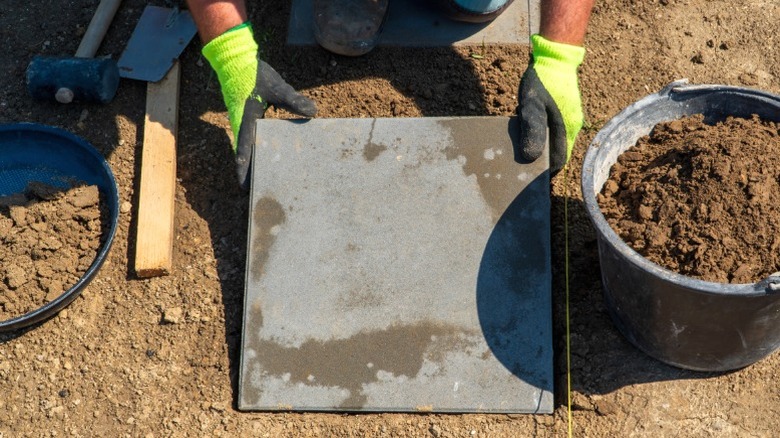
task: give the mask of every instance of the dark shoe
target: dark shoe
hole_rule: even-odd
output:
[[[484,0],[480,1],[470,0],[435,0],[447,17],[453,20],[474,23],[485,23],[493,20],[508,8],[512,4],[513,0]]]
[[[314,0],[314,32],[317,42],[326,49],[337,54],[349,56],[359,56],[369,52],[376,46],[387,14],[389,0]]]

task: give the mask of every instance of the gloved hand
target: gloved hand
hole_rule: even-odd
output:
[[[255,123],[258,118],[262,118],[268,105],[273,105],[306,117],[313,117],[317,111],[315,103],[310,99],[298,93],[269,65],[258,58],[258,50],[250,23],[245,23],[227,31],[204,46],[202,52],[217,74],[228,113],[234,138],[233,147],[236,160],[236,169],[239,183],[245,190],[248,186],[252,154],[255,138]]]
[[[533,58],[521,80],[517,108],[520,125],[519,144],[515,146],[515,160],[519,162],[535,161],[542,154],[546,140],[548,127],[550,138],[550,170],[554,172],[561,169],[568,161],[576,138],[583,124],[583,114],[577,74],[577,69],[584,59],[585,51],[583,47],[549,41],[538,34],[531,37]]]

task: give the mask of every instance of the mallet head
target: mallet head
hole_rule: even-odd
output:
[[[27,68],[26,79],[28,91],[33,98],[41,100],[55,100],[62,103],[79,102],[107,103],[112,100],[118,87],[120,77],[116,62],[112,59],[35,56]]]

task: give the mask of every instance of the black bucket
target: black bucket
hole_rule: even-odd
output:
[[[605,125],[591,143],[584,159],[582,178],[582,189],[585,206],[597,233],[601,271],[607,307],[619,331],[633,344],[652,357],[674,366],[699,371],[729,371],[749,365],[767,356],[780,347],[780,273],[753,284],[724,284],[694,279],[666,269],[647,260],[622,241],[603,216],[596,198],[609,176],[610,169],[620,155],[653,129],[656,124],[695,114],[703,114],[706,123],[713,123],[731,116],[747,118],[754,114],[766,120],[780,122],[780,97],[762,91],[722,85],[688,85],[686,81],[678,81],[628,107]]]

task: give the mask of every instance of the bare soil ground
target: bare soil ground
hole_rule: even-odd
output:
[[[692,82],[743,85],[780,93],[780,55],[777,51],[780,5],[772,1],[678,0],[606,0],[597,2],[587,40],[588,55],[582,68],[581,81],[587,124],[580,137],[568,173],[560,173],[553,181],[554,312],[557,408],[554,415],[460,415],[240,413],[236,407],[248,198],[236,185],[229,147],[228,122],[217,84],[195,41],[183,55],[176,208],[175,270],[169,277],[140,280],[131,273],[140,153],[146,86],[125,80],[112,104],[63,106],[29,100],[24,89],[24,71],[33,54],[73,54],[98,0],[52,2],[10,0],[0,8],[0,66],[0,122],[38,122],[62,127],[82,136],[106,155],[117,177],[123,209],[113,249],[97,277],[78,299],[54,318],[28,331],[0,334],[0,435],[7,437],[72,436],[221,436],[298,437],[302,436],[471,437],[565,436],[567,432],[564,279],[564,199],[569,198],[573,428],[574,436],[773,437],[780,428],[780,354],[775,354],[742,370],[721,374],[696,373],[665,366],[629,345],[611,323],[603,303],[595,236],[580,200],[579,171],[586,147],[603,123],[631,103],[676,79],[688,77]],[[510,46],[449,49],[379,49],[360,59],[337,58],[318,48],[292,48],[283,46],[291,1],[253,3],[252,16],[269,62],[297,88],[318,101],[321,117],[383,117],[512,115],[519,81],[528,61],[528,48]],[[99,54],[120,54],[146,2],[126,0]]]

